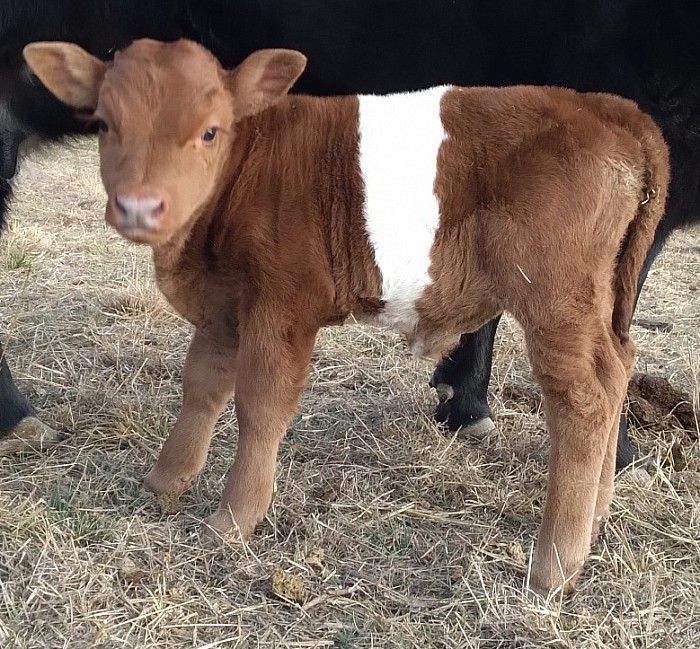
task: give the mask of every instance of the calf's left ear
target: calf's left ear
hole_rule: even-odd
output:
[[[23,54],[28,65],[50,92],[63,102],[73,107],[94,109],[97,104],[99,89],[108,65],[90,54],[74,43],[60,42],[35,42],[24,47]]]
[[[305,69],[307,58],[298,51],[283,49],[266,49],[255,52],[246,58],[242,63],[229,73],[228,85],[233,94],[235,115],[239,119],[259,112],[276,103],[285,96]]]

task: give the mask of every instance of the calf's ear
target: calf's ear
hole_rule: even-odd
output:
[[[306,57],[298,51],[283,49],[267,49],[257,51],[246,58],[242,63],[229,73],[228,85],[233,94],[235,115],[239,118],[255,114],[273,105],[284,97],[302,73],[306,65]]]
[[[23,51],[24,58],[31,69],[52,94],[65,103],[73,107],[94,109],[97,104],[99,89],[108,65],[74,44],[65,42],[36,42],[26,45]]]

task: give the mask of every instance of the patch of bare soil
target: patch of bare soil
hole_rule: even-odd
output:
[[[674,387],[665,377],[640,374],[635,374],[630,382],[628,390],[628,409],[630,417],[636,426],[645,427],[650,427],[655,430],[662,431],[670,426],[686,431],[691,439],[698,439],[698,416],[693,406],[692,396]]]

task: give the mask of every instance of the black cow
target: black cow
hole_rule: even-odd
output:
[[[308,68],[296,90],[318,94],[399,91],[446,83],[468,85],[546,84],[617,93],[634,99],[658,121],[671,147],[673,178],[668,209],[639,285],[672,230],[700,220],[700,4],[693,0],[571,0],[555,3],[538,0],[323,0],[174,0],[168,4],[151,0],[2,0],[0,7],[0,148],[3,176],[12,175],[18,143],[30,136],[51,139],[84,128],[27,75],[20,58],[21,47],[30,40],[74,40],[103,58],[130,39],[146,35],[164,39],[186,36],[204,43],[227,65],[235,65],[247,53],[262,47],[288,47],[302,50],[309,58]],[[462,337],[460,346],[438,365],[432,380],[443,396],[435,415],[453,429],[489,419],[487,389],[490,376],[493,340],[497,325],[496,320],[479,331]],[[6,364],[0,365],[0,436],[32,410],[14,387]],[[631,448],[623,427],[618,450],[619,466],[631,460]],[[6,208],[10,185],[3,179],[0,192],[0,223]]]

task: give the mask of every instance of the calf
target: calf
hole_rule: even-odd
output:
[[[634,99],[661,127],[671,152],[672,181],[664,219],[658,230],[640,281],[672,231],[700,220],[700,20],[700,4],[693,0],[571,0],[555,3],[532,0],[459,0],[357,0],[306,2],[292,0],[83,0],[1,0],[0,13],[0,225],[6,214],[19,143],[29,138],[45,140],[85,131],[85,124],[64,108],[28,73],[21,56],[22,47],[30,41],[71,39],[101,58],[137,37],[148,36],[166,40],[186,36],[204,43],[232,67],[252,51],[265,47],[287,47],[307,52],[311,62],[295,89],[312,94],[406,91],[443,83],[470,85],[550,84],[586,91],[612,92]],[[492,427],[487,397],[491,366],[491,351],[497,323],[497,319],[468,335],[439,364],[432,378],[441,398],[435,415],[452,429]],[[34,410],[15,387],[0,346],[0,439]],[[632,449],[623,426],[620,431],[618,460],[621,467],[632,460]]]
[[[407,95],[322,98],[286,95],[305,67],[305,57],[292,50],[259,50],[227,73],[207,50],[187,40],[169,44],[142,39],[105,64],[71,43],[37,43],[24,49],[27,62],[50,90],[69,105],[93,110],[100,134],[101,173],[108,195],[106,220],[126,238],[152,246],[158,285],[176,309],[197,328],[185,362],[183,409],[144,485],[167,503],[179,498],[203,467],[215,422],[234,392],[239,428],[238,449],[219,508],[206,522],[221,533],[235,527],[248,536],[265,514],[271,499],[277,450],[306,381],[318,328],[342,322],[350,315],[402,331],[416,355],[436,358],[450,348],[462,331],[473,331],[507,309],[522,323],[535,376],[542,387],[552,442],[548,492],[531,575],[536,588],[570,590],[611,501],[618,420],[635,352],[628,333],[639,274],[663,211],[669,174],[666,147],[655,123],[624,98],[552,88],[439,88]]]

